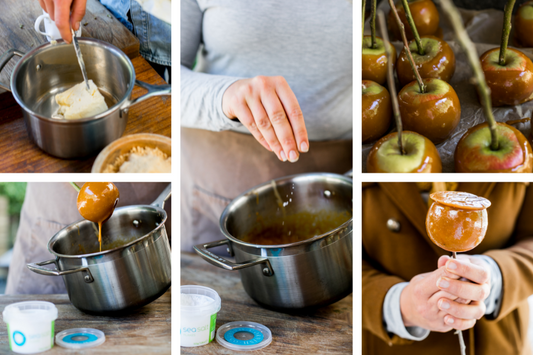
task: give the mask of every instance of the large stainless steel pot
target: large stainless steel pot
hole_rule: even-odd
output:
[[[43,275],[62,276],[71,302],[77,308],[87,313],[106,315],[124,313],[152,302],[166,292],[171,282],[171,256],[169,242],[164,224],[167,218],[163,203],[170,196],[170,184],[152,205],[140,205],[117,208],[110,219],[103,224],[102,235],[104,248],[112,242],[122,246],[99,252],[98,233],[94,223],[84,220],[71,224],[54,235],[48,243],[48,248],[56,259],[26,265],[30,270]],[[55,269],[49,269],[42,266],[55,263]]]
[[[257,245],[244,242],[240,239],[249,232],[257,221],[256,215],[267,218],[281,214],[275,189],[284,201],[292,200],[285,207],[287,215],[304,211],[315,213],[322,211],[337,212],[353,211],[352,196],[352,180],[345,176],[325,173],[313,173],[286,177],[262,184],[247,191],[232,201],[226,208],[220,218],[220,228],[226,239],[215,242],[198,245],[193,248],[206,260],[216,266],[229,270],[239,270],[244,288],[251,298],[260,304],[274,309],[287,310],[324,306],[339,300],[352,292],[352,235],[353,223],[351,219],[330,232],[296,243],[281,245]],[[236,258],[234,263],[212,253],[207,249],[227,244],[229,253]]]
[[[15,99],[22,108],[24,119],[29,136],[39,148],[50,154],[60,158],[78,158],[95,154],[122,135],[126,127],[128,111],[131,106],[153,96],[170,95],[171,90],[169,85],[154,86],[136,80],[134,68],[130,60],[122,51],[110,44],[96,39],[80,38],[79,43],[87,70],[88,78],[94,81],[106,99],[109,110],[90,118],[71,120],[50,118],[58,107],[54,96],[83,81],[83,77],[79,66],[73,45],[60,40],[56,44],[46,43],[25,54],[14,49],[7,51],[0,59],[0,72],[13,56],[22,57],[13,70],[9,84],[0,83],[0,87],[12,92]],[[148,90],[148,93],[132,101],[131,94],[135,84]]]

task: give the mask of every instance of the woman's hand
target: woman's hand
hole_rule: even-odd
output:
[[[415,276],[403,290],[400,299],[401,313],[405,326],[418,326],[433,331],[446,332],[452,329],[464,330],[473,327],[478,319],[484,316],[485,310],[485,305],[483,301],[487,298],[490,292],[490,283],[489,266],[482,261],[465,256],[459,260],[453,260],[447,257],[440,257],[439,262],[439,268],[432,272]],[[466,281],[460,280],[461,276],[467,279]]]
[[[280,160],[294,162],[298,160],[300,152],[305,154],[309,149],[309,142],[302,112],[296,97],[283,77],[276,77],[258,76],[253,78],[238,80],[227,89],[223,96],[223,110],[227,117],[231,119],[236,118],[248,129],[258,142],[268,150],[274,152]]]
[[[78,30],[80,26],[80,23],[84,16],[86,11],[86,4],[87,0],[39,0],[42,9],[46,11],[55,23],[62,37],[67,43],[71,43],[72,37],[70,29]]]

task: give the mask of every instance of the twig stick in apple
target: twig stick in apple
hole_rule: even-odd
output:
[[[487,84],[485,78],[477,52],[475,47],[468,35],[463,25],[461,17],[456,7],[452,4],[451,0],[441,0],[441,6],[448,17],[458,40],[466,54],[471,67],[474,73],[473,81],[476,84],[485,115],[486,120],[489,126],[491,133],[491,148],[493,151],[498,150],[499,146],[496,121],[493,115],[492,109],[490,89]]]
[[[505,58],[506,50],[508,45],[508,41],[510,34],[512,26],[511,22],[513,9],[514,8],[515,0],[508,0],[505,7],[504,14],[504,19],[502,35],[500,48],[499,65],[504,66],[506,63]]]
[[[394,15],[401,34],[404,45],[408,58],[409,62],[414,73],[420,89],[420,93],[425,93],[425,86],[421,77],[418,71],[410,50],[408,42],[405,31],[405,28],[399,16],[393,0],[388,0],[392,11]]]
[[[370,22],[371,30],[371,48],[375,50],[376,44],[376,14],[377,0],[372,0],[371,13],[371,24]]]
[[[392,107],[395,121],[398,133],[398,146],[401,154],[404,155],[406,154],[403,146],[402,134],[403,128],[401,119],[397,94],[394,79],[394,73],[392,61],[392,55],[391,50],[388,44],[389,40],[387,29],[385,23],[385,17],[384,13],[380,10],[378,15],[379,19],[379,25],[383,40],[385,44],[385,49],[387,60],[387,81],[390,95],[392,103]]]
[[[423,55],[425,54],[424,50],[421,43],[420,37],[413,19],[407,0],[402,0],[402,2],[407,19],[415,40],[417,47],[418,54]]]

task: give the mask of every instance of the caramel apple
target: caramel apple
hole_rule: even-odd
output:
[[[459,123],[461,115],[461,109],[459,100],[453,88],[447,82],[437,79],[424,79],[425,92],[421,92],[420,88],[417,82],[413,81],[402,89],[398,96],[400,111],[404,128],[418,133],[429,139],[436,144],[440,143],[447,139]]]
[[[512,48],[507,48],[505,56],[505,64],[501,66],[499,62],[500,48],[495,48],[484,53],[481,57],[482,68],[488,85],[491,90],[491,98],[493,106],[509,106],[521,104],[532,99],[533,89],[533,64],[531,60],[521,52]]]
[[[396,126],[398,131],[387,135],[376,142],[372,148],[367,159],[367,171],[375,173],[380,172],[401,173],[419,172],[423,173],[434,172],[442,172],[442,166],[440,158],[436,148],[430,140],[414,132],[407,131],[403,132],[402,122],[394,82],[392,67],[392,63],[388,62],[387,79],[389,87]],[[385,40],[389,40],[386,31],[384,13],[380,13],[379,17],[381,30]],[[387,50],[387,57],[390,58],[391,51]],[[392,0],[388,1],[392,4]]]
[[[509,173],[531,173],[533,170],[533,153],[530,144],[524,135],[517,129],[507,124],[498,122],[496,127],[498,140],[498,149],[494,151],[491,147],[491,132],[487,123],[480,124],[469,129],[463,136],[458,143],[455,152],[455,171],[458,172],[472,173],[476,172]]]
[[[370,80],[382,85],[386,84],[387,66],[387,58],[385,54],[385,43],[382,38],[376,36],[376,44],[374,48],[371,47],[371,36],[366,36],[363,38],[362,61],[362,80]],[[392,53],[392,64],[394,65],[396,61],[396,49],[388,42],[386,42]]]
[[[516,13],[514,21],[514,33],[516,41],[523,47],[533,47],[533,35],[532,37],[533,29],[533,1],[527,1],[520,6]]]
[[[430,198],[434,201],[430,207],[426,219],[426,229],[430,238],[434,244],[445,250],[452,252],[465,252],[471,250],[480,244],[484,238],[488,227],[488,215],[486,210],[491,204],[489,200],[466,192],[443,191],[430,194]]]
[[[418,32],[421,36],[438,34],[439,26],[439,13],[433,1],[429,0],[409,0],[409,8]],[[406,28],[406,33],[408,40],[414,39],[414,35],[408,24],[408,20],[405,11],[400,2],[397,2],[396,7],[401,20]],[[392,11],[390,11],[388,18],[388,25],[393,39],[401,39],[401,34],[400,29],[396,22]]]
[[[391,100],[388,90],[384,87],[372,81],[367,80],[363,80],[362,85],[362,142],[367,143],[375,140],[383,136],[389,128],[392,118]]]
[[[368,172],[373,173],[438,173],[442,172],[442,165],[440,157],[435,146],[430,140],[415,132],[407,131],[402,132],[403,152],[398,143],[398,132],[394,132],[387,135],[376,142],[369,153],[366,166]]]
[[[455,71],[455,56],[450,46],[444,41],[434,36],[425,36],[420,39],[423,50],[423,54],[419,54],[416,41],[414,40],[409,43],[409,47],[417,69],[422,78],[435,78],[449,82]],[[411,66],[406,49],[403,48],[396,62],[396,71],[401,88],[416,79]]]

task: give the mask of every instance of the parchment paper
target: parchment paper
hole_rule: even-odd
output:
[[[456,58],[456,69],[450,83],[458,95],[461,105],[461,119],[459,124],[453,132],[450,138],[437,146],[442,162],[444,172],[454,172],[454,156],[455,148],[459,140],[468,129],[480,123],[485,122],[483,110],[477,96],[477,88],[469,81],[474,75],[459,44],[454,41],[454,33],[448,21],[447,17],[438,6],[440,17],[440,26],[443,30],[444,38],[453,50]],[[476,46],[478,57],[486,51],[500,45],[503,22],[503,11],[493,9],[478,11],[459,9],[468,34]],[[533,109],[533,100],[518,106],[493,108],[495,119],[500,122],[530,117]],[[366,172],[366,160],[373,143],[362,145],[362,152],[363,172]],[[512,125],[528,137],[530,130],[530,122]],[[378,8],[384,11],[387,16],[390,9],[388,1],[383,1]],[[533,59],[533,48],[521,48],[519,49],[531,59]],[[393,42],[399,54],[403,46],[403,42]],[[366,18],[365,35],[370,35],[370,26]],[[513,32],[508,43],[513,44]],[[380,36],[379,28],[376,35]],[[398,82],[396,88],[399,93]]]

